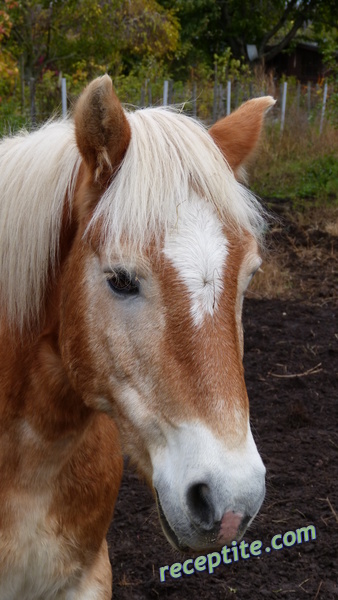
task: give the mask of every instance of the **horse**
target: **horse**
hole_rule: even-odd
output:
[[[30,133],[22,132],[1,140],[0,148],[0,481],[0,600],[110,600],[112,592],[112,577],[106,538],[121,480],[124,454],[130,457],[153,490],[164,535],[177,550],[195,552],[216,548],[241,537],[259,510],[265,494],[265,470],[250,429],[248,400],[243,371],[242,301],[250,279],[261,264],[261,248],[266,217],[257,200],[243,183],[245,165],[257,145],[265,114],[275,101],[270,96],[251,100],[207,130],[200,122],[176,110],[158,107],[126,112],[117,97],[108,74],[89,83],[78,100],[72,118],[51,121]]]

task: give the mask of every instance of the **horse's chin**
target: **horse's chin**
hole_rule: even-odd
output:
[[[163,511],[158,494],[157,490],[155,490],[156,500],[159,516],[160,522],[165,536],[171,545],[177,550],[183,552],[187,552],[189,549],[189,547],[181,543],[173,529],[171,527]]]

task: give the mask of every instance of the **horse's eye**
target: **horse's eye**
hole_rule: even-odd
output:
[[[113,292],[122,297],[128,297],[135,296],[139,294],[139,281],[136,276],[132,276],[129,272],[123,269],[119,269],[109,274],[107,281],[109,286]]]

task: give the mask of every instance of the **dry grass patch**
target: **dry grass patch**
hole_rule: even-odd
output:
[[[329,234],[335,237],[338,237],[338,219],[336,222],[328,223],[327,224],[325,228],[325,231]]]
[[[335,294],[335,283],[338,264],[337,246],[338,228],[338,208],[325,207],[297,211],[289,208],[270,231],[267,237],[268,249],[262,267],[256,275],[247,293],[247,297],[270,299],[276,298],[297,299],[305,294],[309,298],[319,292],[314,288],[313,273],[319,270],[322,274],[322,287],[330,297]]]
[[[247,292],[246,297],[251,298],[262,299],[283,298],[290,297],[293,288],[292,275],[286,265],[286,257],[278,253],[275,252],[268,255],[262,266],[256,274]]]
[[[293,222],[298,227],[312,231],[316,230],[325,232],[331,235],[337,236],[338,220],[338,207],[334,206],[333,207],[324,205],[319,207],[309,207],[308,209],[298,210],[294,212],[290,210],[287,216],[288,220]]]

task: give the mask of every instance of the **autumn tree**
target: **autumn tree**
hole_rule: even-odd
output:
[[[80,61],[90,67],[98,65],[110,70],[122,68],[130,62],[151,54],[159,58],[168,57],[175,52],[178,39],[178,23],[171,10],[165,9],[154,0],[102,0],[98,2],[94,0],[19,0],[12,3],[7,14],[11,21],[11,27],[5,40],[0,41],[3,47],[17,59],[23,55],[26,78],[39,78],[44,70],[72,71]]]
[[[131,70],[135,73],[136,65],[151,59],[153,66],[168,61],[175,55],[179,38],[179,23],[172,10],[164,8],[155,0],[62,0],[0,0],[5,5],[0,11],[0,93],[9,94],[9,86],[4,84],[11,76],[11,84],[16,81],[16,90],[21,89],[21,107],[24,103],[25,89],[23,82],[30,84],[30,106],[34,108],[36,90],[40,113],[50,114],[61,101],[57,85],[61,73],[68,78],[68,93],[76,95],[90,79],[107,71],[114,77],[128,74]],[[21,86],[17,85],[19,63],[21,74]]]
[[[0,101],[2,96],[10,93],[18,73],[16,61],[11,52],[6,49],[6,42],[10,37],[13,23],[12,22],[10,14],[16,3],[11,0],[3,0],[3,5],[0,10]]]

